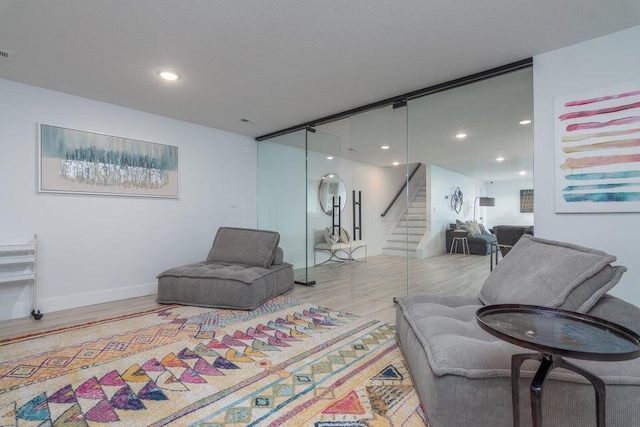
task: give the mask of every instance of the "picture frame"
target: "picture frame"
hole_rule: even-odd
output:
[[[44,124],[38,124],[38,166],[38,193],[49,193],[164,198],[179,199],[178,184],[178,147],[174,146]]]
[[[520,213],[534,213],[534,189],[521,189],[520,192]]]
[[[640,81],[633,81],[561,96],[554,98],[554,169],[555,213],[591,213],[640,212]]]

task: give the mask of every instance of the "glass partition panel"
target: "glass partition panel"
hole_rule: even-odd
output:
[[[311,282],[321,283],[332,278],[326,271],[349,259],[349,250],[340,250],[341,236],[340,228],[347,230],[349,225],[344,220],[349,217],[351,199],[348,194],[341,166],[342,162],[341,153],[341,140],[338,136],[318,130],[307,132],[307,248],[307,265],[314,268],[309,268],[307,280]]]
[[[533,232],[533,130],[532,69],[526,69],[413,100],[398,109],[389,106],[316,127],[315,131],[303,130],[261,142],[258,146],[258,227],[279,231],[286,261],[294,264],[296,282],[307,284],[338,280],[350,286],[350,293],[366,303],[367,298],[391,302],[394,297],[416,292],[476,295],[495,262],[489,254],[500,253],[500,234],[493,232],[506,225]],[[342,227],[350,236],[339,235],[337,227]],[[464,223],[462,234],[453,233]]]
[[[412,214],[408,208],[407,173],[415,165],[408,165],[406,160],[407,144],[407,109],[403,107],[395,109],[389,106],[351,117],[349,121],[349,140],[345,150],[345,156],[348,160],[349,168],[349,186],[361,199],[361,243],[366,244],[367,262],[356,265],[352,268],[351,281],[352,294],[390,301],[395,297],[407,294],[407,258],[413,250],[413,242],[409,241],[407,234],[409,220]]]
[[[306,152],[306,131],[300,131],[259,142],[258,149],[258,228],[280,232],[280,245],[283,249],[285,261],[294,265],[294,277],[296,281],[307,282],[306,229],[306,167],[305,162]]]
[[[415,258],[410,260],[408,276],[409,293],[424,292],[434,294],[454,294],[477,295],[492,266],[489,254],[498,249],[490,243],[498,241],[498,237],[490,231],[497,225],[533,226],[533,213],[522,212],[519,199],[521,191],[533,189],[533,102],[532,69],[526,69],[413,100],[408,102],[408,162],[425,164],[425,206],[427,214],[424,235],[421,239]],[[461,234],[454,234],[457,224],[468,223]],[[470,255],[463,254],[463,243],[469,249]]]

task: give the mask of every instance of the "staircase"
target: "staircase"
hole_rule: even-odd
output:
[[[410,202],[407,210],[399,219],[395,225],[392,232],[387,238],[383,246],[383,254],[404,256],[415,257],[418,244],[428,229],[428,225],[426,196],[427,196],[426,185],[422,185],[418,190],[413,198]]]

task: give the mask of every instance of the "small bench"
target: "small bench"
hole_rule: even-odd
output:
[[[339,242],[331,244],[325,243],[320,243],[315,245],[314,256],[314,266],[322,265],[331,262],[336,262],[341,263],[347,261],[358,261],[353,257],[353,253],[360,248],[364,248],[365,256],[365,263],[367,259],[367,246],[365,241],[361,240],[351,240],[349,243]],[[316,251],[322,251],[329,252],[330,255],[328,259],[318,264],[316,260]],[[343,253],[344,257],[339,256],[340,251]]]

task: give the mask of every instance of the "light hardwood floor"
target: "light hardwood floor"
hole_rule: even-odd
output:
[[[389,323],[395,325],[395,306],[392,298],[411,293],[422,292],[447,295],[459,294],[468,295],[477,295],[490,270],[488,256],[465,256],[457,254],[423,259],[406,259],[402,257],[387,255],[370,256],[366,262],[350,262],[335,266],[324,265],[310,269],[309,277],[318,283],[314,286],[295,285],[286,295],[298,300],[322,306],[345,311]],[[39,321],[28,318],[0,321],[0,339],[29,334],[41,331],[118,316],[157,307],[154,295],[48,313]]]

